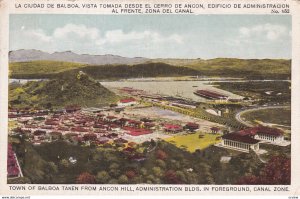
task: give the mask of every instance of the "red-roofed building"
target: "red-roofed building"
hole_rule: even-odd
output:
[[[221,130],[217,127],[212,127],[210,128],[212,133],[215,134],[219,132],[217,131]]]
[[[88,132],[89,130],[85,128],[79,127],[75,127],[71,128],[71,131],[78,132]]]
[[[122,128],[126,131],[127,131],[126,133],[132,136],[138,136],[143,135],[150,134],[153,132],[150,130],[138,128],[126,127]]]
[[[117,117],[113,116],[106,116],[104,119],[103,117],[104,121],[113,122],[117,121],[119,119]]]
[[[123,107],[136,105],[137,103],[137,101],[133,98],[128,98],[126,99],[121,99],[118,104],[119,107]]]
[[[59,125],[59,122],[54,120],[53,120],[49,119],[45,121],[45,125],[56,125],[54,126]]]
[[[70,106],[66,106],[65,109],[67,113],[71,113],[81,110],[81,107],[77,105],[68,105]]]
[[[127,126],[131,127],[140,128],[142,123],[143,122],[133,120],[129,120],[127,123]]]
[[[240,131],[241,134],[245,134],[252,135],[258,140],[270,142],[276,144],[284,141],[284,132],[281,130],[276,128],[272,128],[263,126],[257,126],[259,127],[255,127],[247,129]]]
[[[69,131],[69,128],[67,127],[61,126],[60,125],[57,129],[61,131]]]
[[[245,152],[249,152],[250,148],[251,149],[255,151],[259,150],[259,142],[264,141],[266,141],[273,144],[280,144],[284,142],[284,135],[283,131],[279,130],[279,129],[261,126],[257,126],[259,127],[255,127],[242,130],[237,132],[226,134],[222,136],[222,142],[221,144],[223,147],[230,148],[241,151]]]
[[[169,124],[164,124],[164,129],[166,132],[177,133],[182,131],[183,129],[183,127],[179,125]]]
[[[145,122],[143,125],[145,129],[148,129],[155,130],[155,124],[150,122]]]
[[[97,123],[95,124],[94,124],[93,128],[95,128],[101,130],[107,130],[108,128],[108,126],[106,125],[101,124]]]
[[[199,124],[190,122],[188,123],[184,126],[184,129],[186,129],[190,131],[195,131],[199,129]]]
[[[249,152],[250,150],[251,149],[255,151],[259,150],[259,140],[254,139],[253,136],[249,135],[240,134],[239,132],[236,132],[232,133],[226,134],[222,136],[222,140],[221,144],[223,147],[244,152]]]
[[[87,141],[93,141],[97,139],[97,135],[93,133],[87,133],[89,134],[85,134],[83,137],[84,140]]]

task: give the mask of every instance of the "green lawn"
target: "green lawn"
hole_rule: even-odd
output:
[[[166,138],[165,141],[175,144],[177,147],[184,148],[188,151],[191,152],[193,152],[198,149],[203,150],[201,149],[207,148],[207,147],[216,143],[221,142],[215,139],[220,135],[216,134],[205,134],[198,132],[194,134],[184,135],[176,135],[172,137]],[[203,138],[199,138],[199,136],[200,134],[205,136]]]

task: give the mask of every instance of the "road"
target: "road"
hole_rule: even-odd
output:
[[[244,110],[237,113],[235,117],[237,121],[238,121],[243,124],[249,127],[253,127],[253,125],[249,122],[248,121],[244,121],[241,117],[243,114],[248,112],[260,110],[267,109],[282,108],[288,108],[291,106],[268,106],[264,107],[258,107]]]

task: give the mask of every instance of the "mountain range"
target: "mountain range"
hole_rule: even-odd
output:
[[[104,55],[97,55],[81,54],[77,54],[71,51],[69,51],[49,53],[38,50],[33,49],[27,50],[21,49],[23,50],[10,51],[9,54],[9,62],[23,62],[43,60],[53,61],[57,61],[72,62],[86,64],[96,65],[101,64],[101,65],[110,64],[136,64],[143,63],[147,61],[149,61],[149,59],[140,57],[129,58],[115,55],[108,54]]]
[[[16,50],[9,53],[10,64],[9,65],[10,77],[19,79],[42,78],[50,78],[57,77],[61,73],[67,73],[71,71],[83,71],[92,77],[98,79],[112,79],[125,78],[175,76],[198,76],[221,77],[227,77],[251,79],[291,79],[291,60],[285,59],[248,59],[228,58],[200,59],[184,59],[162,58],[152,59],[140,57],[129,58],[116,55],[99,55],[77,54],[70,51],[50,53],[37,50]]]

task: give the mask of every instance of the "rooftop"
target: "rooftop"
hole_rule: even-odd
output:
[[[225,139],[234,141],[241,142],[249,144],[255,144],[259,142],[260,141],[253,138],[249,135],[243,135],[238,132],[234,132],[236,133],[231,133],[223,135],[222,138]]]

